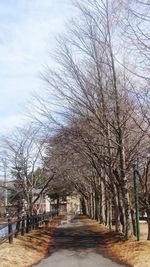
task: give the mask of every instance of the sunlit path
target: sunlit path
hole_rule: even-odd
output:
[[[108,259],[105,250],[102,237],[98,234],[93,232],[93,231],[88,229],[88,224],[78,219],[74,219],[74,220],[58,227],[53,235],[54,239],[54,243],[50,246],[49,253],[49,257],[37,265],[35,266],[40,267],[71,267],[115,267],[124,266],[114,262],[110,259]]]

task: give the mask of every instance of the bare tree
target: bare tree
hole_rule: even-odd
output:
[[[86,1],[77,1],[76,5],[80,14],[80,19],[71,23],[69,31],[69,36],[61,37],[56,57],[58,69],[54,70],[48,69],[43,77],[47,83],[49,94],[49,99],[44,100],[39,97],[39,103],[42,104],[40,112],[44,119],[41,123],[45,123],[45,119],[53,125],[57,126],[55,137],[51,136],[53,144],[49,151],[53,156],[50,157],[50,167],[53,163],[58,172],[58,176],[62,176],[66,179],[71,179],[74,185],[83,195],[86,201],[87,210],[96,219],[101,217],[100,221],[108,224],[107,218],[112,216],[112,212],[111,205],[114,204],[116,226],[116,230],[120,232],[120,221],[122,221],[123,230],[128,240],[130,229],[130,208],[132,203],[129,198],[131,179],[131,173],[132,163],[136,160],[138,150],[141,149],[149,133],[148,92],[146,95],[147,81],[147,77],[142,74],[130,70],[130,63],[128,67],[122,58],[123,50],[121,50],[120,36],[122,29],[122,25],[121,21],[124,16],[127,6],[129,13],[130,0],[127,4],[122,1],[116,1],[106,0],[104,1],[92,0]],[[58,103],[58,109],[53,118],[50,108],[52,95]],[[145,80],[142,93],[139,90],[143,76]],[[138,45],[140,51],[142,43],[142,37]],[[56,145],[54,140],[57,140],[58,144]],[[131,64],[134,57],[131,57]],[[138,153],[139,157],[143,154]],[[81,182],[79,177],[82,177]]]
[[[13,136],[7,137],[3,139],[3,146],[7,152],[7,161],[10,168],[10,172],[13,180],[14,185],[13,190],[13,194],[14,198],[18,200],[19,205],[20,209],[24,208],[28,213],[32,214],[33,212],[35,202],[38,200],[41,194],[47,187],[49,183],[54,177],[53,173],[46,174],[44,170],[42,165],[44,156],[43,155],[44,151],[43,150],[43,141],[40,140],[39,135],[39,130],[32,126],[29,126],[25,128],[20,128],[16,130],[13,134]],[[34,190],[39,189],[38,194],[39,195],[35,198]],[[35,171],[40,167],[41,169],[40,173]]]

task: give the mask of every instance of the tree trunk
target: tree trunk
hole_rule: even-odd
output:
[[[87,200],[84,199],[86,198],[82,198],[81,201],[81,208],[83,215],[88,215],[87,201]]]
[[[99,216],[99,207],[98,209],[99,205],[99,200],[97,192],[95,190],[95,220],[99,221],[98,220]]]
[[[136,235],[136,223],[135,216],[135,212],[132,208],[131,210],[131,214],[132,226],[132,232],[135,237]]]
[[[149,206],[146,210],[147,216],[148,230],[147,240],[150,240],[150,208]]]
[[[113,199],[114,205],[114,210],[115,224],[115,230],[116,232],[120,232],[121,230],[120,214],[119,205],[119,196],[117,191],[118,191],[114,185],[114,194],[115,194]]]
[[[100,202],[100,223],[103,224],[104,224],[106,220],[105,215],[105,195],[104,184],[102,180],[101,183],[101,187]]]
[[[112,200],[110,196],[109,199],[109,229],[112,229]]]
[[[93,191],[91,194],[91,216],[93,220],[94,218],[94,202]]]
[[[109,199],[106,199],[105,212],[105,219],[106,217],[105,224],[107,226],[109,226],[109,207],[110,209],[109,203]]]
[[[120,129],[119,140],[120,138],[120,169],[121,177],[122,193],[122,198],[124,205],[125,213],[125,237],[127,241],[129,239],[130,229],[130,204],[128,188],[128,183],[125,171],[125,155],[123,141],[121,131]]]

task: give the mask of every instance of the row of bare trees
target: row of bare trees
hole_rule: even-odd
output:
[[[133,181],[132,166],[138,161],[141,176],[140,183],[140,197],[141,205],[146,211],[149,219],[149,188],[148,184],[149,170],[149,161],[147,155],[149,149],[149,81],[148,70],[149,48],[148,44],[149,34],[146,27],[149,22],[149,3],[145,1],[109,1],[90,0],[85,2],[75,2],[79,13],[79,19],[72,22],[68,36],[61,38],[57,52],[56,59],[59,68],[48,70],[44,77],[49,89],[50,96],[56,99],[57,103],[62,104],[53,121],[57,124],[59,131],[50,140],[50,146],[48,146],[48,152],[50,159],[55,158],[54,166],[61,179],[69,180],[84,198],[87,213],[97,219],[111,227],[114,218],[116,231],[124,231],[127,240],[130,233],[130,212],[133,207]],[[53,122],[48,109],[43,108],[41,110],[48,123]],[[51,102],[46,104],[51,106]]]
[[[62,185],[70,190],[75,190],[80,194],[85,212],[93,218],[98,220],[111,228],[114,221],[116,231],[123,231],[127,240],[131,232],[131,209],[134,209],[133,198],[133,164],[138,163],[139,175],[140,208],[147,212],[149,228],[148,239],[150,239],[150,161],[147,157],[149,150],[150,135],[149,78],[149,57],[150,53],[148,25],[150,18],[150,1],[128,0],[119,1],[105,0],[87,0],[85,1],[76,1],[75,5],[77,9],[78,19],[72,21],[69,27],[68,35],[61,37],[55,58],[56,62],[55,68],[48,68],[43,77],[48,89],[45,97],[36,97],[36,103],[38,130],[35,126],[25,131],[21,130],[22,139],[16,139],[6,140],[7,153],[11,159],[12,165],[16,174],[16,192],[22,190],[31,211],[35,202],[33,198],[33,189],[41,187],[41,191]],[[35,174],[39,159],[42,173],[41,181]]]

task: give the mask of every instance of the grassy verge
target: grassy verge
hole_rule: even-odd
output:
[[[14,238],[14,243],[11,245],[7,242],[0,245],[0,267],[17,267],[15,266],[24,267],[28,267],[34,264],[35,264],[47,256],[49,247],[49,245],[53,243],[53,238],[52,240],[51,234],[54,229],[59,223],[61,219],[60,215],[59,217],[54,218],[52,222],[47,226],[42,226],[37,229],[32,231],[24,236],[19,236],[18,238]]]
[[[15,266],[24,267],[28,267],[33,265],[40,261],[48,255],[50,245],[54,244],[54,241],[52,237],[52,233],[57,225],[60,223],[61,217],[57,217],[47,226],[42,226],[35,230],[24,236],[19,236],[18,238],[14,239],[14,243],[11,245],[5,243],[0,246],[0,267],[17,267]],[[143,267],[150,267],[150,241],[142,240],[138,242],[133,238],[126,242],[124,240],[124,236],[120,234],[115,233],[114,231],[110,231],[105,227],[101,225],[97,222],[89,219],[83,216],[79,218],[87,222],[87,229],[100,235],[102,243],[98,249],[98,252],[107,257],[108,256],[113,260],[125,264],[126,266]],[[80,230],[82,233],[82,227]]]
[[[150,265],[150,241],[144,240],[142,240],[138,242],[134,237],[130,238],[130,240],[126,241],[124,241],[124,237],[122,234],[118,234],[113,231],[111,231],[104,226],[95,221],[89,219],[83,218],[83,220],[85,220],[90,223],[90,228],[91,230],[100,234],[103,241],[103,247],[105,251],[105,254],[116,261],[127,265],[125,266],[144,267],[149,267]],[[147,226],[145,225],[142,230],[144,230]]]

